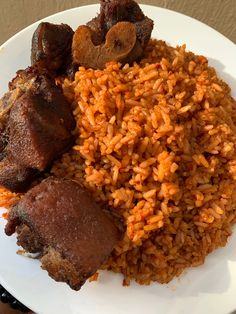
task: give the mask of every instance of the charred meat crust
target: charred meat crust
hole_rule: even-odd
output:
[[[56,281],[60,282],[64,282],[68,284],[71,288],[75,290],[79,290],[85,282],[88,277],[88,273],[83,274],[78,272],[75,266],[65,258],[63,258],[61,254],[53,248],[52,247],[48,247],[45,251],[41,259],[41,263],[42,263],[41,267],[48,272],[48,275]]]
[[[20,224],[16,227],[17,237],[17,245],[22,246],[27,252],[32,253],[36,253],[43,252],[43,249],[44,247],[41,239],[33,232],[31,230],[26,224]]]

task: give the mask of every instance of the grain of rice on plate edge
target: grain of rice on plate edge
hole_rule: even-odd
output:
[[[87,69],[80,67],[73,82],[63,78],[58,79],[66,96],[73,105],[77,126],[75,132],[76,142],[72,150],[54,163],[51,173],[57,176],[75,179],[91,190],[99,202],[106,204],[123,218],[126,233],[122,241],[116,246],[108,260],[104,263],[103,268],[124,274],[124,285],[129,285],[131,278],[142,284],[148,284],[152,281],[166,283],[183,272],[186,267],[197,266],[203,263],[206,255],[218,247],[224,246],[232,232],[232,226],[236,221],[236,130],[236,101],[231,97],[229,86],[217,77],[215,70],[209,66],[206,58],[186,51],[184,46],[173,48],[162,41],[151,40],[148,46],[144,57],[139,64],[121,66],[114,62],[108,64],[104,70]],[[7,206],[18,196],[2,189],[0,203]]]

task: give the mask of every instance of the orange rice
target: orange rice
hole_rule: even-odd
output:
[[[226,244],[236,218],[236,102],[230,95],[230,87],[218,78],[214,69],[208,66],[207,58],[185,51],[185,46],[174,48],[170,47],[163,41],[151,40],[144,57],[139,64],[121,66],[114,62],[108,64],[104,70],[87,69],[80,67],[72,83],[67,78],[59,80],[65,95],[73,105],[77,126],[75,130],[76,143],[71,151],[67,153],[52,166],[51,174],[77,180],[93,192],[94,197],[122,217],[125,230],[124,238],[115,248],[103,268],[124,274],[124,284],[128,285],[132,278],[141,284],[148,284],[152,281],[167,283],[175,276],[180,275],[186,267],[197,266],[203,263],[206,255],[215,249]]]

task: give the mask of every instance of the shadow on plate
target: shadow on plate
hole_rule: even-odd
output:
[[[221,79],[222,78],[231,88],[231,92],[233,97],[235,98],[236,96],[236,78],[226,72],[225,71],[225,67],[221,62],[217,60],[212,58],[208,58],[209,62],[209,65],[213,67],[217,70],[217,73]]]

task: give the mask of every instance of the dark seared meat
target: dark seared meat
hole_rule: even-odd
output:
[[[33,35],[32,41],[31,56],[31,64],[34,65],[36,64],[40,67],[45,68],[53,72],[59,72],[65,69],[68,58],[70,58],[73,33],[73,31],[69,25],[63,24],[58,25],[46,22],[41,22],[38,26],[36,30]]]
[[[94,18],[86,24],[92,31],[92,40],[94,44],[95,45],[99,45],[105,40],[105,36],[106,34],[102,26],[100,15],[98,15],[98,16]]]
[[[80,64],[86,67],[97,68],[104,68],[106,63],[112,61],[117,61],[123,64],[138,61],[143,55],[145,49],[150,38],[153,27],[153,21],[144,15],[142,11],[136,2],[132,0],[100,0],[100,12],[98,16],[94,18],[85,25],[78,27],[73,37],[72,50],[73,62],[76,64]]]
[[[10,131],[8,144],[6,148],[6,152],[13,157],[16,163],[28,168],[38,169],[40,171],[45,170],[52,162],[52,161],[70,148],[73,142],[73,138],[71,134],[71,129],[67,129],[64,119],[64,113],[58,105],[58,103],[53,101],[49,102],[47,101],[39,95],[26,92],[15,103],[10,113],[9,124]]]
[[[4,186],[7,188],[12,191],[22,192],[26,190],[34,178],[38,175],[38,171],[35,169],[27,168],[23,166],[16,163],[13,159],[9,157],[5,157],[0,163],[0,185]]]
[[[143,20],[135,23],[136,29],[136,33],[139,43],[140,41],[141,47],[145,48],[147,45],[150,39],[151,34],[153,27],[153,21],[150,19],[145,17]]]
[[[4,149],[7,143],[5,139],[8,134],[6,131],[6,127],[9,117],[10,111],[15,102],[26,92],[30,90],[33,94],[41,94],[42,97],[48,101],[54,101],[55,103],[59,103],[58,108],[64,111],[64,113],[68,112],[68,104],[65,99],[59,87],[55,86],[55,81],[52,73],[47,70],[46,68],[42,68],[38,66],[33,66],[23,70],[18,70],[16,76],[9,84],[9,90],[5,94],[0,100],[0,152]],[[74,120],[71,114],[65,114],[66,124],[68,129],[73,129],[74,125]],[[71,61],[71,55],[70,58]]]
[[[72,55],[68,60],[65,71],[66,76],[72,81],[74,80],[75,74],[76,73],[78,69],[78,65],[75,63],[73,63],[73,60]]]
[[[136,23],[145,19],[145,17],[142,11],[139,6],[135,1],[131,0],[100,0],[100,11],[99,15],[91,20],[86,24],[93,30],[94,36],[94,43],[101,44],[105,39],[106,34],[112,26],[119,22],[123,21],[127,21],[132,23]]]
[[[15,102],[22,96],[25,92],[30,90],[33,93],[41,94],[45,98],[49,99],[57,96],[57,101],[62,98],[62,92],[55,84],[54,78],[52,76],[46,69],[42,69],[37,67],[29,67],[24,70],[18,70],[16,76],[9,84],[9,89],[0,100],[0,125],[1,137],[7,124],[9,117],[10,111]],[[71,117],[70,122],[71,123],[72,118]]]
[[[111,252],[114,246],[121,237],[117,228],[111,220],[99,206],[95,202],[89,192],[81,188],[79,184],[73,181],[54,178],[51,177],[46,179],[26,193],[24,197],[10,211],[5,231],[7,235],[13,234],[20,224],[26,225],[34,235],[30,237],[36,245],[29,245],[28,240],[18,236],[18,241],[20,245],[33,251],[43,244],[45,249],[38,250],[45,256],[42,258],[43,268],[48,270],[50,276],[56,280],[68,282],[73,289],[78,290],[89,276],[95,273]]]
[[[51,75],[46,69],[42,69],[38,67],[29,67],[25,70],[18,71],[16,76],[9,85],[10,91],[17,90],[21,90],[21,95],[29,90],[33,94],[40,95],[40,97],[51,104],[55,109],[59,115],[63,118],[65,125],[68,130],[73,130],[75,126],[75,121],[72,115],[70,106],[66,100],[60,88],[55,84],[55,80]]]
[[[145,17],[142,11],[139,6],[135,1],[131,0],[100,0],[100,22],[105,33],[109,30],[112,26],[121,21],[128,21],[132,23],[135,23],[141,21],[145,19]]]
[[[48,72],[44,70],[34,67],[29,67],[25,70],[19,70],[16,76],[9,84],[9,90],[3,96],[0,100],[0,152],[2,152],[6,145],[8,141],[9,129],[7,129],[7,126],[11,109],[14,104],[26,91],[31,90],[35,91],[40,91],[44,92],[44,91],[48,84],[51,88],[52,82],[52,78]]]
[[[0,184],[15,192],[21,192],[25,190],[40,171],[44,171],[51,163],[63,153],[70,148],[73,143],[73,139],[71,132],[75,126],[75,122],[71,112],[70,106],[66,100],[60,88],[56,86],[53,77],[46,70],[35,67],[30,67],[25,70],[21,70],[17,72],[17,76],[9,84],[9,91],[3,96],[0,110]]]

